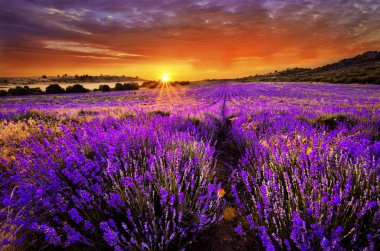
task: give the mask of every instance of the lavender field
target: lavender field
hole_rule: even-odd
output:
[[[315,84],[297,83],[208,83],[173,88],[168,84],[156,89],[144,89],[122,92],[1,97],[0,105],[0,249],[9,250],[208,250],[379,250],[380,243],[380,86],[368,85]]]

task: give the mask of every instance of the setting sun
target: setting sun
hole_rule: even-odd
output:
[[[169,75],[166,73],[165,72],[162,76],[162,81],[164,82],[168,82],[169,78]]]

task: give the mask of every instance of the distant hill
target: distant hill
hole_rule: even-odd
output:
[[[319,82],[342,83],[352,83],[375,84],[380,84],[380,51],[369,51],[351,58],[344,59],[338,62],[313,69],[307,68],[293,68],[282,71],[260,75],[251,76],[235,79],[241,81],[262,81],[285,82]]]

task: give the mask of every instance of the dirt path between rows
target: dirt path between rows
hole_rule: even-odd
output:
[[[234,230],[239,223],[243,221],[241,216],[237,215],[235,202],[232,196],[229,181],[233,167],[237,166],[240,154],[232,139],[231,130],[231,123],[230,119],[226,114],[227,94],[225,91],[221,108],[221,118],[219,122],[218,129],[215,136],[216,144],[215,143],[217,157],[216,170],[216,174],[218,181],[222,183],[222,187],[226,192],[225,197],[227,204],[223,214],[224,216],[223,220],[203,233],[197,238],[197,242],[192,244],[189,250],[194,251],[199,251],[203,250],[212,251],[225,251],[248,250],[255,250],[251,242],[247,236],[240,236]]]

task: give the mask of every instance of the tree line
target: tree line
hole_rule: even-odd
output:
[[[8,91],[4,90],[0,90],[0,96],[17,96],[30,95],[53,94],[76,93],[87,93],[92,90],[86,88],[80,84],[75,84],[71,86],[64,88],[57,84],[52,84],[46,87],[46,91],[42,91],[39,87],[32,88],[28,86],[17,86],[13,88],[9,88]],[[94,89],[94,91],[108,92],[112,91],[139,90],[139,84],[134,82],[129,83],[117,83],[113,89],[108,84],[100,85],[98,89]]]

